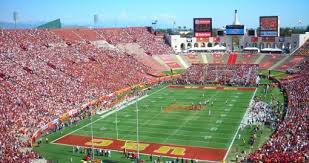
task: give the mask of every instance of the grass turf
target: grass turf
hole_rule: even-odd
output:
[[[173,89],[165,88],[157,92],[138,102],[139,114],[139,134],[140,140],[147,142],[164,143],[193,146],[201,146],[219,148],[227,148],[239,124],[252,96],[253,92],[225,91],[213,90]],[[134,104],[117,113],[119,139],[128,140],[136,140],[136,105]],[[99,137],[116,138],[116,114],[114,114],[98,121],[93,124],[94,136]],[[197,104],[201,101],[205,101],[207,98],[214,102],[213,106],[208,105],[201,111],[176,110],[169,112],[160,111],[171,104],[176,103],[179,105],[187,105]],[[91,128],[89,126],[75,132],[74,134],[91,136]],[[226,98],[230,100],[226,106],[225,104]],[[208,109],[211,109],[211,115],[209,115]]]
[[[274,70],[270,70],[270,75],[275,78],[279,80],[287,76],[288,76],[287,72],[283,71]],[[260,70],[259,73],[263,75],[268,76],[269,72],[269,70],[267,70],[263,69],[265,70]]]
[[[253,91],[217,90],[178,89],[164,88],[159,88],[151,93],[145,98],[138,102],[139,112],[139,131],[140,141],[148,142],[174,144],[180,145],[209,147],[218,148],[228,148],[234,135],[253,95]],[[130,140],[136,140],[136,105],[132,104],[117,113],[119,139]],[[94,136],[98,137],[117,138],[116,133],[115,124],[116,115],[115,113],[105,118],[98,120],[93,124]],[[45,144],[34,149],[38,151],[47,159],[59,159],[68,160],[68,157],[79,157],[68,153],[72,151],[71,147],[65,147],[61,145],[49,144]],[[214,105],[209,104],[205,106],[202,111],[174,110],[170,112],[165,112],[160,110],[175,102],[179,105],[187,106],[207,100],[214,101]],[[60,132],[49,135],[49,140],[53,140],[88,123],[89,119],[81,122],[79,125],[68,128]],[[90,125],[73,133],[75,134],[91,136],[91,132]],[[101,116],[95,115],[93,120],[99,119]],[[229,104],[224,104],[227,99]],[[209,115],[209,108],[211,111],[211,115]]]
[[[270,137],[274,130],[269,126],[265,125],[261,125],[259,130],[261,131],[257,132],[257,138],[255,144],[251,147],[248,143],[249,140],[252,135],[252,131],[255,125],[249,125],[239,131],[240,136],[241,134],[241,139],[236,139],[230,151],[228,156],[228,160],[233,161],[235,161],[236,155],[246,155],[242,152],[249,153],[256,150],[262,146]],[[285,102],[284,101],[284,97],[283,94],[278,87],[270,87],[269,91],[266,93],[264,93],[265,86],[259,86],[257,89],[256,96],[260,98],[260,100],[270,104],[272,97],[272,96],[281,103]],[[262,78],[263,82],[268,84],[272,83],[269,79]],[[281,110],[280,109],[281,115],[283,110]],[[243,141],[244,139],[245,143]]]
[[[186,71],[184,70],[186,69],[173,69],[172,71],[174,72],[169,71],[171,70],[162,71],[162,73],[164,73],[166,75],[171,75],[180,74]]]

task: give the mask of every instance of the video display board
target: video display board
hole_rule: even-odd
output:
[[[194,32],[194,36],[198,38],[202,38],[211,37],[212,35],[212,18],[194,18],[193,21]]]
[[[244,31],[245,31],[244,29],[244,25],[227,25],[226,28],[226,35],[244,35]]]
[[[279,17],[277,16],[261,16],[260,19],[260,30],[259,35],[262,37],[275,37],[279,36]]]

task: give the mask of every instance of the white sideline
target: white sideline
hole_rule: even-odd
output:
[[[243,116],[243,117],[236,132],[235,133],[235,134],[229,147],[227,151],[223,160],[226,160],[226,156],[227,157],[232,146],[234,142],[238,132],[239,132],[239,128],[240,129],[244,119],[246,118],[244,117],[248,114],[248,110],[249,112],[251,105],[252,107],[253,99],[257,91],[257,89],[256,87],[254,94],[253,94],[248,107],[247,108],[247,109],[244,115]]]
[[[118,107],[118,108],[111,111],[101,116],[102,117],[96,120],[91,123],[89,123],[79,128],[64,135],[52,141],[51,143],[54,144],[54,142],[58,141],[58,140],[63,138],[64,137],[73,133],[90,125],[102,119],[103,119],[108,116],[126,107],[125,105],[122,105],[122,107]],[[158,92],[166,88],[168,85],[148,95],[147,94],[135,100],[133,100],[129,103],[131,104],[135,102],[136,101],[138,101],[149,96]]]

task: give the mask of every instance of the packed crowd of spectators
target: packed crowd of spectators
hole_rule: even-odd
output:
[[[151,70],[126,53],[103,48],[99,48],[86,41],[83,37],[103,39],[112,44],[125,43],[138,43],[149,55],[160,54],[170,54],[173,50],[164,43],[162,38],[155,35],[146,28],[122,28],[120,29],[94,29],[98,37],[94,36],[93,31],[87,31],[84,36],[81,31],[59,31],[35,29],[25,30],[0,30],[0,132],[0,157],[2,162],[27,162],[31,159],[38,158],[38,155],[31,151],[29,139],[36,130],[69,110],[78,108],[92,99],[112,93],[119,89],[139,83],[150,81],[153,77],[147,74]],[[308,73],[306,78],[295,79],[284,84],[289,93],[288,95],[290,107],[287,118],[279,125],[278,130],[270,141],[260,151],[253,153],[251,158],[269,157],[267,151],[276,151],[278,156],[282,156],[278,149],[283,148],[279,143],[286,142],[293,143],[283,147],[290,157],[291,151],[303,156],[303,151],[308,150],[308,137],[304,131],[308,130],[308,117],[304,117],[308,114]],[[227,84],[237,84],[242,85],[255,84],[258,65],[222,65],[218,64],[206,65],[197,64],[191,66],[183,76],[180,81],[188,83],[198,83],[217,82]],[[307,73],[309,69],[307,64],[303,64],[300,73]],[[66,41],[71,40],[79,40],[69,45]],[[58,43],[67,45],[65,46],[50,46]],[[273,148],[270,144],[275,144]],[[288,132],[289,136],[284,135]]]
[[[173,51],[171,47],[164,43],[164,40],[162,36],[158,36],[152,33],[147,28],[141,27],[131,27],[127,28],[120,28],[100,29],[96,29],[97,33],[104,36],[104,37],[107,41],[108,42],[114,45],[121,43],[136,43],[138,44],[145,50],[146,54],[151,55],[158,55],[169,54],[173,53]]]
[[[261,148],[254,152],[249,155],[247,159],[252,161],[275,162],[309,162],[309,72],[309,62],[304,62],[299,68],[300,70],[298,73],[302,74],[297,77],[292,79],[287,78],[282,80],[281,84],[287,93],[288,103],[289,106],[287,112],[286,116],[283,121],[280,122],[276,130],[271,137]]]
[[[7,52],[17,52],[21,50],[35,50],[40,49],[44,46],[46,47],[52,44],[57,43],[65,43],[70,44],[78,42],[86,42],[100,40],[104,40],[111,44],[116,45],[120,43],[136,43],[140,45],[145,51],[149,55],[156,55],[169,54],[173,53],[172,48],[166,44],[162,35],[157,35],[153,32],[147,28],[143,27],[130,27],[128,28],[118,28],[86,29],[58,29],[54,30],[42,29],[16,30],[6,30],[0,29],[0,52],[6,53]]]
[[[294,52],[294,55],[296,55],[309,56],[309,38],[298,50]]]
[[[151,69],[145,66],[129,55],[125,53],[97,47],[85,42],[77,42],[71,45],[63,47],[59,46],[54,47],[48,45],[54,43],[59,43],[64,41],[54,33],[48,30],[32,30],[1,30],[0,45],[0,119],[0,160],[4,162],[29,162],[29,159],[37,158],[39,156],[30,150],[30,139],[33,133],[39,128],[45,125],[69,110],[79,108],[90,100],[109,94],[125,87],[147,82],[154,78],[147,73]]]
[[[225,64],[192,64],[186,71],[178,81],[180,83],[196,84],[215,83],[223,84],[240,85],[255,85],[257,77],[258,65],[252,64],[231,64],[233,65]]]
[[[192,64],[186,71],[179,80],[180,83],[196,83],[200,84],[204,82],[205,81],[205,77],[206,65],[202,64]]]
[[[22,50],[39,50],[47,47],[51,44],[56,43],[62,43],[63,41],[61,38],[51,31],[46,29],[42,29],[38,30],[39,29],[15,30],[6,30],[0,29],[0,53],[18,52]]]

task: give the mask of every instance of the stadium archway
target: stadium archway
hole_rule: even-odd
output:
[[[191,43],[187,43],[187,48],[189,48],[187,49],[192,48],[192,44]]]
[[[194,47],[199,47],[198,43],[194,43]]]
[[[212,43],[208,42],[207,47],[212,47]]]
[[[263,49],[264,47],[264,43],[260,43],[260,49]]]
[[[204,42],[202,44],[201,42],[201,47],[205,47],[206,46]]]
[[[185,49],[186,48],[184,43],[181,43],[180,47],[183,52]]]
[[[266,46],[266,48],[271,48],[271,44],[269,43],[267,43]]]
[[[273,43],[272,46],[272,48],[276,48],[276,43]]]

